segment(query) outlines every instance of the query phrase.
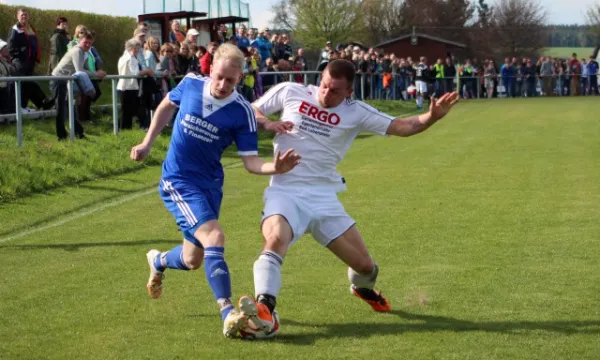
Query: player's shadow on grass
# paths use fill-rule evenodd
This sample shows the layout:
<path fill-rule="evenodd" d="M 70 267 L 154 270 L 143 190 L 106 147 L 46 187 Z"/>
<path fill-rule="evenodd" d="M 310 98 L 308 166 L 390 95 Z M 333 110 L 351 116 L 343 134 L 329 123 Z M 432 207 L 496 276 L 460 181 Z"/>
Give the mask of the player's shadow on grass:
<path fill-rule="evenodd" d="M 24 250 L 28 251 L 33 250 L 40 250 L 53 249 L 69 251 L 78 251 L 85 248 L 104 247 L 126 247 L 133 246 L 131 247 L 146 245 L 164 245 L 167 247 L 176 244 L 181 244 L 183 240 L 158 239 L 153 240 L 124 241 L 104 242 L 92 242 L 82 243 L 60 244 L 11 245 L 4 245 L 0 246 L 0 250 L 5 249 Z"/>
<path fill-rule="evenodd" d="M 414 333 L 443 332 L 485 332 L 511 334 L 522 334 L 533 331 L 543 331 L 561 333 L 565 335 L 580 334 L 600 334 L 600 320 L 548 321 L 483 321 L 479 322 L 440 316 L 414 314 L 399 310 L 395 310 L 388 314 L 382 314 L 382 316 L 398 316 L 402 322 L 392 323 L 355 323 L 327 324 L 302 322 L 286 319 L 282 319 L 283 330 L 289 327 L 299 327 L 312 328 L 310 334 L 289 334 L 283 333 L 278 335 L 274 340 L 285 343 L 293 343 L 299 345 L 313 345 L 317 340 L 339 338 L 356 338 L 383 335 L 399 335 L 407 332 Z"/>

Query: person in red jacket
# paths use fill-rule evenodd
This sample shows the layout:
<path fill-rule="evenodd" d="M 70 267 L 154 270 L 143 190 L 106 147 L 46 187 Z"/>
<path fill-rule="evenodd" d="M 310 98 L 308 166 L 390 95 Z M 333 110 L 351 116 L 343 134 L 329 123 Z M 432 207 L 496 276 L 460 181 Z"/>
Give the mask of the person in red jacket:
<path fill-rule="evenodd" d="M 200 60 L 200 71 L 203 76 L 209 76 L 211 67 L 212 61 L 213 56 L 218 46 L 218 44 L 214 42 L 210 42 L 208 45 L 208 50 L 203 56 Z"/>
<path fill-rule="evenodd" d="M 36 64 L 40 62 L 41 57 L 40 46 L 35 29 L 29 24 L 29 15 L 26 9 L 22 8 L 17 11 L 17 18 L 18 22 L 10 29 L 8 40 L 8 49 L 12 63 L 16 70 L 17 76 L 33 76 Z M 35 82 L 23 82 L 22 87 L 22 98 L 21 105 L 25 110 L 30 99 L 38 108 L 50 109 L 54 103 L 53 99 L 47 99 L 45 94 Z"/>

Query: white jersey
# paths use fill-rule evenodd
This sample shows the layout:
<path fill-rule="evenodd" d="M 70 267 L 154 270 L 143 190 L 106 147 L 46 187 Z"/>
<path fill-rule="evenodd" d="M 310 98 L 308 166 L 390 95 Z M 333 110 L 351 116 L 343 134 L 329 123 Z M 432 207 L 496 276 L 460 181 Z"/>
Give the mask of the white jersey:
<path fill-rule="evenodd" d="M 291 131 L 274 137 L 274 151 L 283 153 L 292 147 L 302 158 L 299 165 L 288 173 L 271 176 L 270 186 L 285 186 L 290 185 L 333 189 L 341 192 L 346 189 L 345 181 L 337 172 L 337 164 L 344 158 L 354 139 L 360 132 L 369 132 L 385 135 L 394 117 L 387 115 L 360 101 L 346 100 L 334 108 L 323 108 L 318 103 L 318 87 L 311 85 L 306 86 L 301 84 L 286 82 L 276 85 L 252 105 L 266 115 L 281 112 L 280 121 L 291 121 L 295 125 Z"/>

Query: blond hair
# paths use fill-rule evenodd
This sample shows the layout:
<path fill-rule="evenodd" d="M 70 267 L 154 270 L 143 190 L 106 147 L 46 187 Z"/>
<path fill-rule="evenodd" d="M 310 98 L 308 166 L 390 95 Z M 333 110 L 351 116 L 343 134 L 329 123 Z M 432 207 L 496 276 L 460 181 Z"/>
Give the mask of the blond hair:
<path fill-rule="evenodd" d="M 160 51 L 160 43 L 157 38 L 153 36 L 149 36 L 146 41 L 145 44 L 147 47 L 149 51 L 150 49 L 153 53 L 154 51 L 152 48 L 152 43 L 153 41 L 157 41 L 159 46 L 157 52 Z"/>
<path fill-rule="evenodd" d="M 85 33 L 89 32 L 88 28 L 84 25 L 80 25 L 77 25 L 75 31 L 73 35 L 73 37 L 79 39 L 81 35 L 82 36 L 86 34 Z"/>
<path fill-rule="evenodd" d="M 242 69 L 244 68 L 245 59 L 244 55 L 238 47 L 232 44 L 228 43 L 223 43 L 225 44 L 220 45 L 215 52 L 213 59 L 213 64 L 220 60 L 229 60 L 232 65 L 237 68 Z"/>

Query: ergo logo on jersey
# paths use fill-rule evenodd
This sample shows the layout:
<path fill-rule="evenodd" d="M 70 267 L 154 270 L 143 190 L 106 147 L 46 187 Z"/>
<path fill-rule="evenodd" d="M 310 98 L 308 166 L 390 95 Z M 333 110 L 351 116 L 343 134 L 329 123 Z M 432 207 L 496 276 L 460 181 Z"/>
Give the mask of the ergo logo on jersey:
<path fill-rule="evenodd" d="M 299 108 L 299 112 L 306 115 L 311 117 L 319 121 L 324 123 L 328 123 L 331 125 L 338 125 L 342 119 L 335 113 L 330 113 L 324 110 L 320 110 L 316 107 L 308 103 L 303 101 Z"/>

